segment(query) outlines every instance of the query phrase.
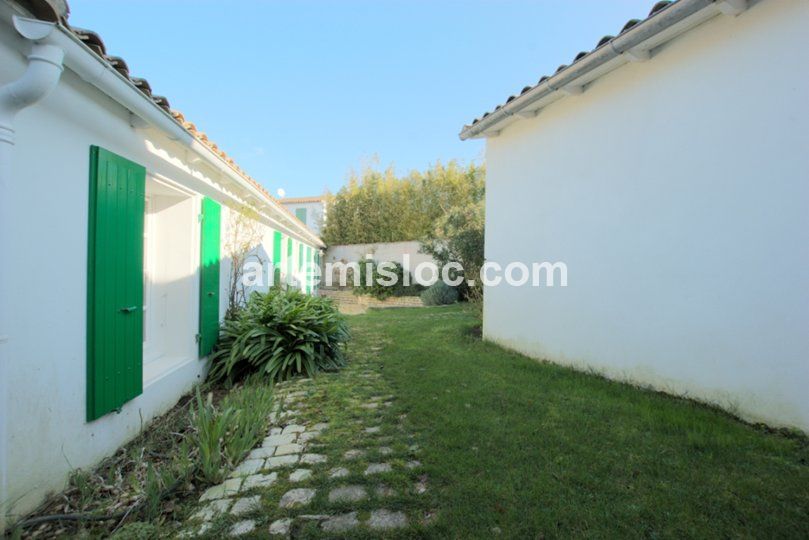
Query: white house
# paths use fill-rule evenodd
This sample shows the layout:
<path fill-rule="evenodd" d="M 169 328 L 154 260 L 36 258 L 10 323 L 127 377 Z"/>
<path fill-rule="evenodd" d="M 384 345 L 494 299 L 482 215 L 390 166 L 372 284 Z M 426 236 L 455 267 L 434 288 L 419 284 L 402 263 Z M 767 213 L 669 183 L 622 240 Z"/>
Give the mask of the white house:
<path fill-rule="evenodd" d="M 62 489 L 70 469 L 91 467 L 138 433 L 144 423 L 168 409 L 202 377 L 226 306 L 229 274 L 228 241 L 235 215 L 248 207 L 261 235 L 254 249 L 307 289 L 311 288 L 300 268 L 318 258 L 323 243 L 181 114 L 170 110 L 167 99 L 152 94 L 148 81 L 132 77 L 124 60 L 109 55 L 97 34 L 69 27 L 62 0 L 0 1 L 0 280 L 0 515 L 18 515 L 35 507 L 48 491 Z"/>
<path fill-rule="evenodd" d="M 279 201 L 317 235 L 320 236 L 325 225 L 327 216 L 327 207 L 325 198 L 321 196 L 314 196 L 310 197 L 284 198 Z"/>
<path fill-rule="evenodd" d="M 809 56 L 809 2 L 802 0 L 681 0 L 657 3 L 647 18 L 629 22 L 616 37 L 606 36 L 595 47 L 462 129 L 461 139 L 486 137 L 486 259 L 504 267 L 511 262 L 564 262 L 568 269 L 568 287 L 514 287 L 503 284 L 485 289 L 484 337 L 537 358 L 599 371 L 608 376 L 719 404 L 748 419 L 809 430 Z"/>

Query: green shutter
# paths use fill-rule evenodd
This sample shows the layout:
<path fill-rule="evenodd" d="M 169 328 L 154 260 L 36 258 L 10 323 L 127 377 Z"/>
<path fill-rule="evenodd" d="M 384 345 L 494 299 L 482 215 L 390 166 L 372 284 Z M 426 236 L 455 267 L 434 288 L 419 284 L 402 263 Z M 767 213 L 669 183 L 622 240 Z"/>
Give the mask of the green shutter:
<path fill-rule="evenodd" d="M 312 249 L 309 245 L 306 248 L 306 271 L 305 284 L 307 293 L 311 293 L 312 290 L 313 274 L 311 266 L 312 262 Z"/>
<path fill-rule="evenodd" d="M 316 249 L 314 255 L 314 260 L 315 264 L 319 269 L 321 265 L 320 262 L 320 251 Z M 320 286 L 320 282 L 313 284 L 313 289 L 315 292 L 319 291 Z M 321 281 L 323 277 L 321 274 Z"/>
<path fill-rule="evenodd" d="M 295 214 L 297 218 L 305 224 L 306 224 L 307 220 L 307 209 L 305 208 L 299 208 L 295 210 Z"/>
<path fill-rule="evenodd" d="M 303 273 L 304 263 L 304 245 L 300 243 L 298 245 L 298 271 L 302 278 L 301 282 L 299 285 L 302 292 L 305 288 L 305 278 Z"/>
<path fill-rule="evenodd" d="M 287 270 L 287 283 L 291 278 L 293 271 L 293 240 L 287 236 L 287 258 L 286 262 Z"/>
<path fill-rule="evenodd" d="M 202 213 L 200 261 L 200 288 L 199 349 L 200 357 L 204 357 L 211 353 L 218 337 L 219 329 L 219 292 L 220 270 L 220 220 L 221 208 L 218 202 L 206 197 L 202 203 Z"/>
<path fill-rule="evenodd" d="M 275 231 L 273 238 L 273 284 L 276 286 L 280 286 L 281 274 L 282 242 L 283 238 L 281 231 Z"/>
<path fill-rule="evenodd" d="M 120 409 L 123 404 L 142 393 L 143 315 L 143 247 L 145 192 L 145 168 L 99 147 L 91 146 L 90 158 L 89 215 L 88 226 L 87 347 L 87 420 L 92 421 L 111 411 Z"/>

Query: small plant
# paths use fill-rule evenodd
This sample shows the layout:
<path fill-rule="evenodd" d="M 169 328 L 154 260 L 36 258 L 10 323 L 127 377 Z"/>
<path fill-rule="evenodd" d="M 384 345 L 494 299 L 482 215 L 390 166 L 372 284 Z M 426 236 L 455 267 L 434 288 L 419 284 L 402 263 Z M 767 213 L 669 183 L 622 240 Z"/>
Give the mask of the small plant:
<path fill-rule="evenodd" d="M 437 281 L 421 294 L 422 302 L 426 305 L 431 306 L 446 305 L 454 303 L 458 300 L 458 292 L 456 288 L 448 285 L 442 281 Z"/>
<path fill-rule="evenodd" d="M 296 375 L 312 376 L 322 370 L 337 369 L 345 364 L 343 347 L 349 338 L 349 332 L 345 320 L 330 299 L 306 295 L 298 291 L 272 289 L 267 293 L 254 293 L 249 299 L 246 306 L 231 319 L 224 322 L 220 331 L 219 344 L 212 357 L 210 376 L 213 380 L 238 380 L 252 373 L 256 373 L 266 380 L 281 381 Z"/>
<path fill-rule="evenodd" d="M 199 452 L 199 476 L 208 482 L 215 483 L 221 481 L 223 474 L 224 457 L 222 447 L 229 426 L 236 413 L 234 409 L 225 407 L 219 410 L 212 404 L 212 394 L 208 395 L 207 399 L 203 399 L 199 388 L 196 388 L 196 407 L 191 410 L 191 421 L 193 428 L 192 437 L 192 443 Z"/>

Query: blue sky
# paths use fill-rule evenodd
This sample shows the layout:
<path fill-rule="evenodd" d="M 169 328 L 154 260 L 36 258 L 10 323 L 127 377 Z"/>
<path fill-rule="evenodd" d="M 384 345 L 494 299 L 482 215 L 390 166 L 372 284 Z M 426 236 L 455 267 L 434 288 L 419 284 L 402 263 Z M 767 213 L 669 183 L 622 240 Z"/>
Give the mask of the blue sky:
<path fill-rule="evenodd" d="M 457 134 L 463 125 L 563 63 L 569 63 L 578 51 L 592 49 L 602 34 L 616 34 L 629 18 L 644 18 L 654 1 L 646 0 L 426 1 L 353 1 L 71 0 L 70 24 L 98 31 L 111 54 L 124 57 L 133 76 L 147 77 L 155 93 L 163 95 L 272 193 L 282 187 L 289 196 L 318 195 L 326 188 L 336 191 L 344 182 L 348 171 L 371 163 L 394 164 L 399 174 L 426 167 L 436 161 L 483 162 L 483 141 L 460 141 Z"/>

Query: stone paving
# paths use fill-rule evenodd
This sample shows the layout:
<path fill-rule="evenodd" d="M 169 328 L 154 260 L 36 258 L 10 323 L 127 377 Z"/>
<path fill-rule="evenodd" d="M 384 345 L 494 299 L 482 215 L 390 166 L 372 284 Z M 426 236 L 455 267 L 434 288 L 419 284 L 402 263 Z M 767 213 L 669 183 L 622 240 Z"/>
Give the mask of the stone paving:
<path fill-rule="evenodd" d="M 270 417 L 267 436 L 230 474 L 225 481 L 206 490 L 199 499 L 199 507 L 188 521 L 181 537 L 238 537 L 305 538 L 353 536 L 423 535 L 435 513 L 429 507 L 429 480 L 418 457 L 420 452 L 416 436 L 408 431 L 406 413 L 399 408 L 380 374 L 381 365 L 376 359 L 377 346 L 363 356 L 354 354 L 348 367 L 337 373 L 320 375 L 314 379 L 300 379 L 276 385 L 276 405 Z"/>

